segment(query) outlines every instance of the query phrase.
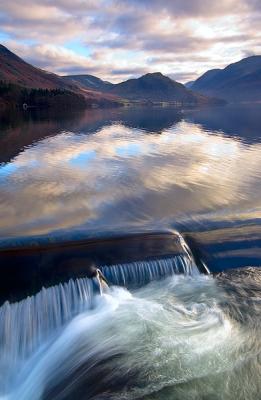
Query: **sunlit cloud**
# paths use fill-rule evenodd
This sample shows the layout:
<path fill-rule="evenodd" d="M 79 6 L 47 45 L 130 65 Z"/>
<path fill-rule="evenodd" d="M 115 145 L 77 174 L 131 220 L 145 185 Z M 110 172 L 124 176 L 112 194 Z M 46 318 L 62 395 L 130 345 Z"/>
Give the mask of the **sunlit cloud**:
<path fill-rule="evenodd" d="M 137 76 L 144 72 L 161 71 L 177 80 L 184 81 L 193 79 L 208 69 L 222 67 L 250 54 L 257 54 L 261 52 L 260 21 L 261 13 L 259 0 L 221 0 L 217 2 L 210 0 L 194 0 L 190 1 L 176 0 L 106 0 L 88 1 L 78 0 L 71 2 L 67 0 L 51 1 L 15 0 L 11 2 L 0 0 L 0 34 L 4 39 L 4 43 L 34 65 L 62 74 L 85 73 L 95 74 L 105 79 L 116 81 Z"/>

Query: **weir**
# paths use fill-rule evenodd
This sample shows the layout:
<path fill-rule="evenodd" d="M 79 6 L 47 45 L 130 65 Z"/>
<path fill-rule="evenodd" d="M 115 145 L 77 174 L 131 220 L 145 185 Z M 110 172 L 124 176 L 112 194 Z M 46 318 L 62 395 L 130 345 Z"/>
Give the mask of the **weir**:
<path fill-rule="evenodd" d="M 71 320 L 74 316 L 91 308 L 95 305 L 95 295 L 102 294 L 107 285 L 101 276 L 103 275 L 111 285 L 118 285 L 128 287 L 139 287 L 153 280 L 160 279 L 164 277 L 182 273 L 186 275 L 198 274 L 199 272 L 191 257 L 188 255 L 185 254 L 171 257 L 148 261 L 144 261 L 99 267 L 100 272 L 93 278 L 83 278 L 71 279 L 67 282 L 47 288 L 43 288 L 36 294 L 14 303 L 7 301 L 0 307 L 0 369 L 5 363 L 10 364 L 19 362 L 29 357 L 40 344 L 45 342 L 47 338 L 51 337 L 52 333 L 58 330 Z"/>
<path fill-rule="evenodd" d="M 111 284 L 117 284 L 125 286 L 136 284 L 144 284 L 151 280 L 177 273 L 191 273 L 193 266 L 194 260 L 182 237 L 177 233 L 167 233 L 138 234 L 121 237 L 80 241 L 63 243 L 39 244 L 32 246 L 3 249 L 0 252 L 1 278 L 0 285 L 0 305 L 6 301 L 15 302 L 38 293 L 43 286 L 48 287 L 55 286 L 73 279 L 93 277 L 96 266 L 100 268 Z M 202 267 L 199 272 L 206 272 Z"/>
<path fill-rule="evenodd" d="M 1 360 L 7 358 L 16 361 L 28 357 L 30 353 L 54 331 L 60 328 L 74 316 L 83 311 L 90 308 L 92 304 L 94 293 L 94 283 L 92 279 L 82 279 L 70 280 L 68 283 L 60 284 L 54 287 L 44 288 L 35 295 L 11 304 L 7 300 L 0 308 L 0 348 Z"/>
<path fill-rule="evenodd" d="M 180 236 L 175 236 L 163 238 L 160 236 L 143 238 L 143 242 L 136 237 L 129 241 L 130 246 L 124 254 L 124 245 L 128 243 L 124 240 L 119 242 L 103 243 L 92 243 L 91 251 L 85 253 L 86 257 L 81 258 L 80 268 L 72 268 L 72 277 L 68 280 L 52 286 L 42 288 L 36 293 L 18 301 L 10 302 L 8 298 L 0 307 L 0 379 L 2 370 L 5 382 L 0 383 L 1 393 L 7 393 L 11 386 L 17 369 L 40 349 L 44 352 L 44 347 L 53 340 L 54 335 L 61 330 L 76 316 L 95 307 L 100 295 L 110 291 L 107 285 L 116 285 L 128 288 L 138 288 L 154 280 L 158 280 L 175 274 L 196 275 L 200 273 L 189 250 Z M 94 255 L 103 248 L 108 250 L 114 248 L 114 253 L 103 253 L 101 257 L 108 260 L 125 260 L 128 253 L 133 262 L 120 262 L 113 264 L 99 264 L 93 265 Z M 26 257 L 20 259 L 21 273 L 26 262 L 30 260 Z M 69 259 L 69 264 L 63 263 L 59 265 L 73 265 L 73 259 Z M 77 277 L 77 275 L 86 273 L 84 277 Z M 65 268 L 65 279 L 69 269 Z M 37 272 L 42 273 L 38 265 Z M 137 251 L 130 254 L 130 249 Z M 139 256 L 141 260 L 134 260 Z M 12 299 L 16 298 L 14 292 Z M 13 275 L 18 279 L 19 275 Z M 50 279 L 44 283 L 50 283 Z M 152 245 L 156 242 L 157 246 Z"/>
<path fill-rule="evenodd" d="M 119 264 L 111 266 L 102 266 L 100 269 L 108 281 L 109 282 L 115 285 L 123 286 L 128 288 L 139 287 L 148 283 L 154 280 L 158 280 L 171 275 L 179 274 L 190 275 L 199 273 L 199 272 L 193 260 L 189 255 L 184 254 L 172 257 L 152 260 L 148 261 L 141 261 L 124 264 Z"/>

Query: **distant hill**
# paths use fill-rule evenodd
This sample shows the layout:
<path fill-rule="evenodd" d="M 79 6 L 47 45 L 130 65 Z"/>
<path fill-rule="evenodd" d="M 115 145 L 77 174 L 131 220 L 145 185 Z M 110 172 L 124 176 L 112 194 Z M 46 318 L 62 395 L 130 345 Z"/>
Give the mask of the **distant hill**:
<path fill-rule="evenodd" d="M 70 79 L 71 82 L 78 82 L 81 86 L 89 89 L 98 90 L 105 93 L 109 93 L 124 99 L 131 101 L 151 102 L 156 103 L 163 102 L 189 104 L 200 104 L 217 103 L 217 99 L 210 99 L 205 96 L 195 93 L 188 89 L 183 85 L 158 72 L 154 73 L 149 73 L 138 78 L 129 80 L 116 84 L 104 81 L 92 75 L 74 75 L 65 77 L 66 79 Z"/>
<path fill-rule="evenodd" d="M 253 56 L 242 59 L 241 61 L 229 65 L 223 69 L 216 69 L 207 71 L 192 84 L 191 89 L 208 96 L 213 96 L 234 102 L 252 102 L 261 101 L 261 56 Z"/>
<path fill-rule="evenodd" d="M 62 77 L 35 67 L 26 62 L 5 47 L 0 44 L 0 107 L 19 105 L 19 108 L 24 101 L 35 107 L 52 107 L 56 107 L 64 101 L 63 108 L 72 107 L 77 104 L 82 107 L 84 102 L 87 107 L 123 105 L 122 104 L 128 102 L 138 102 L 147 104 L 156 103 L 169 103 L 177 105 L 199 105 L 220 104 L 220 100 L 208 97 L 188 89 L 183 85 L 163 75 L 159 72 L 146 74 L 136 79 L 130 79 L 124 82 L 117 84 L 113 84 L 91 75 L 73 75 Z"/>
<path fill-rule="evenodd" d="M 0 80 L 7 82 L 30 88 L 53 89 L 70 89 L 71 85 L 69 84 L 57 75 L 45 71 L 35 67 L 26 62 L 2 45 L 0 45 Z"/>
<path fill-rule="evenodd" d="M 112 106 L 121 104 L 120 100 L 112 95 L 98 92 L 94 90 L 82 88 L 75 82 L 57 75 L 35 67 L 26 62 L 2 45 L 0 45 L 0 107 L 3 108 L 18 105 L 23 101 L 34 101 L 33 105 L 38 107 L 40 104 L 52 107 L 59 107 L 82 108 L 85 103 L 85 107 L 102 106 Z M 54 94 L 57 99 L 53 102 Z M 29 90 L 34 91 L 32 94 Z"/>
<path fill-rule="evenodd" d="M 110 93 L 130 100 L 134 100 L 158 102 L 176 102 L 186 104 L 199 104 L 216 103 L 216 99 L 210 99 L 206 97 L 187 89 L 184 85 L 173 80 L 157 71 L 156 73 L 149 73 L 136 79 L 131 79 L 113 86 L 110 89 Z"/>
<path fill-rule="evenodd" d="M 195 87 L 197 88 L 193 90 L 195 90 L 200 91 L 201 89 L 204 90 L 204 89 L 214 78 L 221 70 L 222 69 L 211 69 L 213 70 L 209 70 L 206 72 L 195 81 L 192 81 L 190 87 L 190 88 Z"/>
<path fill-rule="evenodd" d="M 114 86 L 112 83 L 103 80 L 95 76 L 86 74 L 84 75 L 73 75 L 63 76 L 63 80 L 64 79 L 69 83 L 77 84 L 81 87 L 86 89 L 99 91 L 102 92 L 110 90 L 110 88 Z"/>
<path fill-rule="evenodd" d="M 185 83 L 184 82 L 184 86 L 188 89 L 190 89 L 194 82 L 195 81 L 189 81 Z"/>

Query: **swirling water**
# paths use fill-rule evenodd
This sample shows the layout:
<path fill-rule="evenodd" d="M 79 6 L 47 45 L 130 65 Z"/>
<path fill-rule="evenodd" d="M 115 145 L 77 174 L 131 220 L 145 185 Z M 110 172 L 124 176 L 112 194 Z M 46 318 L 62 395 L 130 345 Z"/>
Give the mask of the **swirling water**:
<path fill-rule="evenodd" d="M 209 399 L 257 399 L 260 393 L 260 317 L 260 284 L 261 276 L 259 270 L 249 269 L 237 273 L 234 278 L 222 275 L 215 279 L 210 276 L 193 276 L 175 275 L 162 281 L 155 281 L 140 289 L 130 292 L 123 288 L 115 287 L 108 292 L 96 298 L 96 307 L 92 309 L 82 307 L 81 311 L 62 328 L 54 330 L 29 357 L 16 364 L 15 374 L 9 379 L 9 385 L 4 392 L 2 387 L 1 398 L 10 400 L 19 399 L 108 399 Z M 242 274 L 245 283 L 242 289 Z"/>
<path fill-rule="evenodd" d="M 82 278 L 63 283 L 53 287 L 43 288 L 36 295 L 28 297 L 19 302 L 11 303 L 7 300 L 0 308 L 0 373 L 1 379 L 0 389 L 9 393 L 13 375 L 17 373 L 17 368 L 33 355 L 32 354 L 57 332 L 67 325 L 74 317 L 95 307 L 96 296 L 110 291 L 107 283 L 98 277 L 92 278 Z M 185 276 L 198 275 L 198 270 L 192 258 L 185 254 L 165 259 L 161 259 L 106 266 L 100 266 L 99 270 L 110 285 L 121 285 L 135 287 L 140 287 L 154 280 L 181 273 Z"/>
<path fill-rule="evenodd" d="M 260 265 L 260 172 L 261 168 L 260 128 L 259 111 L 227 109 L 176 113 L 172 110 L 130 110 L 94 111 L 65 120 L 51 118 L 20 120 L 17 126 L 5 126 L 0 137 L 0 247 L 71 240 L 135 232 L 179 230 L 212 271 L 227 271 L 216 276 L 176 275 L 160 280 L 169 267 L 167 259 L 150 264 L 150 278 L 143 274 L 144 263 L 119 265 L 103 271 L 112 282 L 125 287 L 113 287 L 98 297 L 93 296 L 89 280 L 70 281 L 63 286 L 44 289 L 31 298 L 15 304 L 3 304 L 1 311 L 7 325 L 1 325 L 0 398 L 5 400 L 138 399 L 194 399 L 256 400 L 260 398 L 261 347 L 260 340 L 261 282 L 260 269 L 247 267 Z M 136 288 L 128 285 L 128 277 L 131 272 L 146 285 Z M 26 328 L 17 330 L 22 312 L 27 317 Z M 178 260 L 176 264 L 172 264 L 172 273 L 183 266 Z M 230 273 L 227 268 L 243 267 Z"/>

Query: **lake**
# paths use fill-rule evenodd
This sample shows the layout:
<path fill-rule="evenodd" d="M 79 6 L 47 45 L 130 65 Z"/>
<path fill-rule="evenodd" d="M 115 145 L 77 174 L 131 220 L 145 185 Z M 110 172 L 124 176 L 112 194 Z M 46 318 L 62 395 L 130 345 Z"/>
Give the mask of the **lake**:
<path fill-rule="evenodd" d="M 172 274 L 164 279 L 152 279 L 149 284 L 134 288 L 122 284 L 102 291 L 104 296 L 95 296 L 95 305 L 89 306 L 90 289 L 88 280 L 73 281 L 44 289 L 32 297 L 13 303 L 5 302 L 0 308 L 0 347 L 0 399 L 53 399 L 221 399 L 257 399 L 260 394 L 261 302 L 260 237 L 261 105 L 232 106 L 182 110 L 167 108 L 133 108 L 97 109 L 63 115 L 54 115 L 50 112 L 28 112 L 1 116 L 0 131 L 0 248 L 16 250 L 83 241 L 151 234 L 178 234 L 186 241 L 194 257 L 191 265 L 184 267 L 184 274 Z M 213 275 L 200 274 L 195 265 L 199 259 Z M 81 292 L 81 308 L 77 306 Z M 163 268 L 170 268 L 166 259 Z M 8 272 L 8 263 L 1 267 Z"/>

